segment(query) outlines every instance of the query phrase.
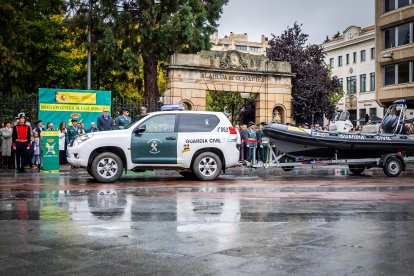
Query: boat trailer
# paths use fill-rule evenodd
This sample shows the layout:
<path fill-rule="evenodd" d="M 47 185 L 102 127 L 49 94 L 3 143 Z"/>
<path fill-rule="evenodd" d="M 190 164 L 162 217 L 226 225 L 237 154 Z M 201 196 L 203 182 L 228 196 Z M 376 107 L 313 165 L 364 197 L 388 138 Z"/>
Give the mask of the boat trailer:
<path fill-rule="evenodd" d="M 342 165 L 348 165 L 349 169 L 353 174 L 358 175 L 362 174 L 367 169 L 375 167 L 382 167 L 384 172 L 388 177 L 398 177 L 401 173 L 401 172 L 406 170 L 406 163 L 414 163 L 414 156 L 406 156 L 406 154 L 402 152 L 390 153 L 384 154 L 378 158 L 367 158 L 345 159 L 338 159 L 336 155 L 334 159 L 324 158 L 313 158 L 297 157 L 282 153 L 278 155 L 274 152 L 278 151 L 274 144 L 270 143 L 268 147 L 267 155 L 268 157 L 266 161 L 267 162 L 257 161 L 255 155 L 255 151 L 253 151 L 253 162 L 247 162 L 247 166 L 251 168 L 270 168 L 274 167 L 281 168 L 285 171 L 290 171 L 297 167 L 319 166 Z"/>

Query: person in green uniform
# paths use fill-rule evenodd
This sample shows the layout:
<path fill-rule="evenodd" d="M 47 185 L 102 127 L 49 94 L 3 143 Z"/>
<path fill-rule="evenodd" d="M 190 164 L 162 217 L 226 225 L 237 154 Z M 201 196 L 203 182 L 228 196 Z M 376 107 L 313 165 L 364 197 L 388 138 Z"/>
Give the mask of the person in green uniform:
<path fill-rule="evenodd" d="M 123 110 L 123 114 L 117 117 L 115 125 L 115 129 L 122 129 L 129 125 L 131 122 L 131 117 L 129 117 L 129 110 L 125 109 Z"/>
<path fill-rule="evenodd" d="M 266 124 L 267 123 L 262 122 L 260 125 L 257 135 L 258 139 L 260 142 L 259 148 L 259 152 L 260 160 L 264 163 L 266 162 L 267 158 L 267 154 L 269 143 L 269 139 L 268 137 L 264 137 L 263 129 Z"/>
<path fill-rule="evenodd" d="M 255 153 L 257 146 L 257 141 L 256 124 L 252 122 L 250 122 L 247 131 L 246 147 L 249 149 L 248 152 L 248 159 L 246 159 L 250 162 L 254 162 L 257 157 L 252 153 Z"/>
<path fill-rule="evenodd" d="M 72 125 L 67 128 L 66 141 L 68 146 L 72 139 L 73 139 L 77 136 L 81 134 L 81 130 L 76 119 L 71 119 Z"/>

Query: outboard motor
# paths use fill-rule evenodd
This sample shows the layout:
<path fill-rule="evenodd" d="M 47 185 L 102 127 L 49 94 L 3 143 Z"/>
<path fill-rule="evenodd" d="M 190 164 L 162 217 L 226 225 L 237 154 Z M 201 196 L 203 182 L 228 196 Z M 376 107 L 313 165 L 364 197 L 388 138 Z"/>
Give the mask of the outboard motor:
<path fill-rule="evenodd" d="M 390 115 L 383 119 L 383 120 L 381 125 L 384 133 L 390 133 L 388 134 L 394 133 L 394 129 L 395 130 L 398 123 L 398 119 L 396 115 Z"/>
<path fill-rule="evenodd" d="M 406 109 L 407 109 L 406 100 L 396 100 L 398 101 L 394 101 L 393 105 L 390 106 L 387 111 L 382 122 L 381 123 L 381 127 L 384 133 L 394 134 L 398 134 L 405 133 L 404 124 Z"/>

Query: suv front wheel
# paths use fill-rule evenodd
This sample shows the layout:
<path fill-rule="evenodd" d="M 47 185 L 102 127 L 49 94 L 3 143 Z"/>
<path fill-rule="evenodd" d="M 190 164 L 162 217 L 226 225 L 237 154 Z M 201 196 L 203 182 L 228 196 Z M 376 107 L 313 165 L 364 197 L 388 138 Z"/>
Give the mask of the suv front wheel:
<path fill-rule="evenodd" d="M 209 152 L 203 152 L 196 157 L 192 166 L 192 170 L 194 173 L 197 179 L 204 181 L 208 181 L 216 179 L 220 174 L 222 169 L 222 164 L 221 160 L 215 153 Z"/>
<path fill-rule="evenodd" d="M 113 153 L 109 152 L 105 152 L 96 156 L 91 164 L 90 171 L 92 175 L 97 181 L 102 182 L 113 182 L 120 178 L 122 174 L 123 169 L 123 165 L 122 161 L 119 156 Z"/>

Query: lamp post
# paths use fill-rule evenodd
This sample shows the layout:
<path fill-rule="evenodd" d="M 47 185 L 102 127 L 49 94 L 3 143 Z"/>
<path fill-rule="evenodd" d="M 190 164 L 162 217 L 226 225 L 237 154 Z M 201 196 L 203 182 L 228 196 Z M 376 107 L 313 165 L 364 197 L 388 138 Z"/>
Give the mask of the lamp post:
<path fill-rule="evenodd" d="M 240 96 L 244 99 L 244 103 L 241 110 L 240 115 L 241 118 L 241 113 L 246 111 L 246 104 L 247 100 L 250 96 L 250 93 L 246 92 L 242 92 L 241 94 L 240 92 Z"/>
<path fill-rule="evenodd" d="M 88 33 L 88 45 L 89 43 L 88 57 L 87 62 L 88 60 L 87 73 L 87 90 L 91 90 L 91 70 L 92 46 L 92 4 L 92 0 L 89 0 L 89 14 Z"/>

